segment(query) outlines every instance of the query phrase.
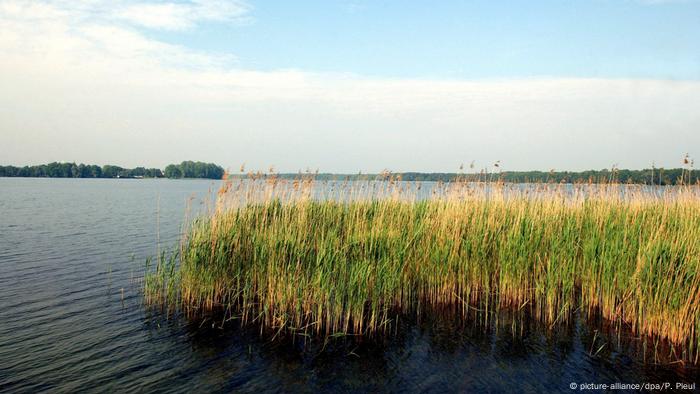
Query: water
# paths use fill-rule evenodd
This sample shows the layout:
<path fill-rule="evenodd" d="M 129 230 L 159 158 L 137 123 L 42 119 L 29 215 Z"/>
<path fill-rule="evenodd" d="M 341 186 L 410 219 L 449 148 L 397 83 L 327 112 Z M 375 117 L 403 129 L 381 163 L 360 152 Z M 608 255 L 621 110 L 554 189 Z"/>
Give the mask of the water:
<path fill-rule="evenodd" d="M 205 209 L 200 201 L 218 182 L 199 180 L 117 180 L 0 178 L 0 392 L 86 392 L 297 391 L 315 392 L 380 391 L 440 392 L 451 391 L 570 391 L 570 383 L 670 383 L 698 381 L 698 369 L 647 364 L 630 351 L 608 347 L 593 357 L 590 350 L 611 339 L 594 333 L 595 327 L 579 322 L 551 334 L 530 324 L 516 337 L 506 328 L 460 325 L 458 319 L 439 317 L 401 324 L 397 335 L 379 343 L 335 344 L 323 349 L 322 344 L 303 344 L 266 340 L 250 330 L 212 327 L 210 322 L 196 323 L 177 317 L 165 320 L 142 307 L 137 281 L 146 258 L 158 252 L 158 239 L 164 247 L 176 243 L 190 197 L 195 195 L 190 211 Z"/>

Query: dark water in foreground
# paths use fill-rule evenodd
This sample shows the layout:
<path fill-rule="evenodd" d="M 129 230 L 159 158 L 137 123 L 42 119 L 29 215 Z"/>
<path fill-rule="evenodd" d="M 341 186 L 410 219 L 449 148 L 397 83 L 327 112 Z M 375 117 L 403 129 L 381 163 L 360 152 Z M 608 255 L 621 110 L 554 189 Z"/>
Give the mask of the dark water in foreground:
<path fill-rule="evenodd" d="M 322 352 L 322 345 L 266 341 L 250 330 L 212 328 L 210 322 L 190 323 L 181 318 L 165 320 L 144 310 L 134 279 L 142 273 L 144 259 L 157 253 L 157 233 L 163 246 L 175 244 L 184 215 L 188 197 L 206 195 L 213 181 L 34 179 L 0 178 L 0 392 L 171 392 L 292 391 L 365 392 L 370 391 L 457 392 L 572 392 L 571 383 L 622 383 L 626 384 L 698 382 L 698 369 L 646 364 L 631 352 L 607 346 L 592 356 L 609 338 L 593 332 L 596 328 L 581 321 L 550 334 L 535 327 L 527 327 L 521 336 L 513 336 L 508 328 L 459 326 L 455 319 L 431 317 L 419 323 L 402 322 L 398 335 L 378 343 L 330 345 Z M 194 201 L 193 210 L 202 207 Z"/>

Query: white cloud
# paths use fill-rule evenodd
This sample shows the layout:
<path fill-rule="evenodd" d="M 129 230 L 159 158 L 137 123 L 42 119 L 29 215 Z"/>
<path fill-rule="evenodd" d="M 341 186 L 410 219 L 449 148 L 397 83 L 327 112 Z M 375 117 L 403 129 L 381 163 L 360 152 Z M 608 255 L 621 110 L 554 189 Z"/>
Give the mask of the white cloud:
<path fill-rule="evenodd" d="M 101 8 L 101 1 L 40 2 L 0 1 L 0 141 L 0 162 L 19 164 L 63 160 L 130 165 L 160 165 L 185 159 L 209 160 L 232 166 L 245 162 L 260 169 L 274 163 L 280 170 L 294 170 L 308 166 L 330 171 L 376 171 L 386 167 L 397 170 L 454 171 L 460 163 L 475 160 L 483 165 L 501 158 L 506 169 L 553 168 L 565 169 L 602 168 L 618 162 L 622 167 L 643 167 L 654 161 L 659 165 L 674 166 L 683 154 L 700 146 L 700 116 L 695 105 L 700 101 L 700 81 L 621 80 L 560 78 L 472 81 L 368 78 L 350 74 L 323 74 L 292 70 L 264 72 L 233 67 L 229 59 L 150 39 L 121 18 L 113 8 Z M 224 17 L 198 3 L 187 3 L 201 8 L 199 16 L 186 22 L 175 17 L 150 24 L 154 27 L 183 28 L 202 21 Z"/>
<path fill-rule="evenodd" d="M 248 13 L 249 7 L 243 3 L 237 1 L 215 0 L 196 0 L 191 2 L 181 3 L 140 3 L 124 5 L 116 9 L 115 16 L 126 21 L 149 28 L 173 30 L 181 30 L 190 28 L 201 22 L 228 22 L 237 20 L 242 18 Z"/>
<path fill-rule="evenodd" d="M 60 18 L 70 18 L 72 23 L 106 23 L 110 24 L 123 23 L 153 29 L 178 30 L 190 29 L 202 23 L 211 22 L 227 23 L 232 22 L 240 22 L 248 20 L 250 8 L 247 4 L 240 0 L 204 0 L 170 1 L 114 0 L 58 0 L 38 2 L 37 1 L 5 0 L 0 3 L 0 11 L 4 18 L 21 18 L 27 21 L 45 21 Z"/>

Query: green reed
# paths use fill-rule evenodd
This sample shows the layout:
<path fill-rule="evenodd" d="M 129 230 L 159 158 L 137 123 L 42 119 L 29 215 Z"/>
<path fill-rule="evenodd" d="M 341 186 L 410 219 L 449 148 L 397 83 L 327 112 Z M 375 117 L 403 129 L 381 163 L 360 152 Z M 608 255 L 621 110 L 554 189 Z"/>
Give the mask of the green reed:
<path fill-rule="evenodd" d="M 418 199 L 421 186 L 389 181 L 328 185 L 305 179 L 289 182 L 273 179 L 225 181 L 212 212 L 194 221 L 174 258 L 163 259 L 145 276 L 145 294 L 149 303 L 180 307 L 194 315 L 221 309 L 245 323 L 256 323 L 267 329 L 313 335 L 378 335 L 390 332 L 397 315 L 444 306 L 457 306 L 465 313 L 471 308 L 487 311 L 526 308 L 547 324 L 567 323 L 576 310 L 601 313 L 605 318 L 630 325 L 635 332 L 664 338 L 683 349 L 685 359 L 697 361 L 700 326 L 700 197 L 693 187 L 680 188 L 658 197 L 631 187 L 623 195 L 617 185 L 565 187 L 546 185 L 520 190 L 497 184 L 488 185 L 459 182 L 438 185 L 425 199 Z"/>

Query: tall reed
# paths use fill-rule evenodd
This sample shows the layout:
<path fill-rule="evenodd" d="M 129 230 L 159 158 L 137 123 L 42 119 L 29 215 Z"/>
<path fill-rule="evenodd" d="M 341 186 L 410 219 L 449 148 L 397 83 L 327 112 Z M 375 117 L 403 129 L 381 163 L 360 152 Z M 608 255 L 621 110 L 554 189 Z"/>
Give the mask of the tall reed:
<path fill-rule="evenodd" d="M 675 188 L 655 193 L 639 187 L 615 185 L 538 185 L 520 186 L 462 181 L 433 185 L 400 182 L 395 179 L 363 182 L 316 182 L 308 177 L 289 182 L 272 177 L 224 181 L 212 212 L 192 222 L 178 252 L 179 263 L 160 264 L 146 276 L 145 294 L 151 303 L 183 307 L 188 313 L 201 314 L 220 308 L 245 323 L 254 322 L 267 329 L 328 336 L 340 334 L 377 335 L 391 331 L 396 315 L 449 305 L 487 311 L 501 308 L 528 309 L 546 324 L 566 323 L 576 311 L 601 313 L 605 318 L 630 325 L 635 332 L 664 338 L 683 349 L 684 357 L 697 363 L 700 333 L 700 195 L 696 187 Z"/>

